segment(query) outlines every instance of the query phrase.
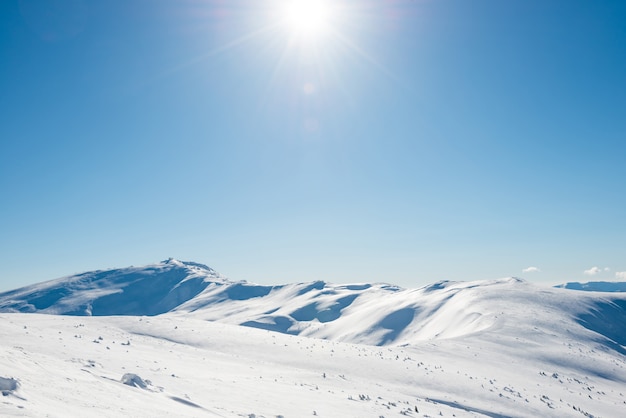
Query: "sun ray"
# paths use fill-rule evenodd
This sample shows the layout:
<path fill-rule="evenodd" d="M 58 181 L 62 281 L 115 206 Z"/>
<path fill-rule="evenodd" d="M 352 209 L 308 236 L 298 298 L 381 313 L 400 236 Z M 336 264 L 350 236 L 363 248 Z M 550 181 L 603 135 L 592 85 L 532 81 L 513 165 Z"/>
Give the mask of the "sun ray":
<path fill-rule="evenodd" d="M 141 85 L 143 87 L 176 73 L 210 58 L 215 57 L 234 49 L 263 36 L 272 31 L 277 30 L 277 24 L 267 25 L 259 29 L 245 34 L 213 49 L 205 53 L 196 56 L 184 62 L 166 69 L 156 74 L 149 79 L 144 81 Z"/>
<path fill-rule="evenodd" d="M 375 67 L 384 74 L 391 79 L 402 84 L 406 84 L 403 80 L 399 79 L 398 76 L 393 73 L 381 63 L 372 57 L 365 51 L 356 44 L 355 42 L 344 36 L 338 31 L 333 31 L 334 40 L 335 39 L 339 41 L 351 51 L 360 57 L 367 62 Z"/>

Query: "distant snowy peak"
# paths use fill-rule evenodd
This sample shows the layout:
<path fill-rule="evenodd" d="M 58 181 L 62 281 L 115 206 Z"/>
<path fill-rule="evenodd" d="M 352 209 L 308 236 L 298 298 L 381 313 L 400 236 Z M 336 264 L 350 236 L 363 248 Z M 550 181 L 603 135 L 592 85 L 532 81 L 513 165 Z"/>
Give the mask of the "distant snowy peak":
<path fill-rule="evenodd" d="M 202 264 L 180 261 L 171 258 L 160 263 L 145 266 L 88 272 L 36 284 L 0 294 L 0 311 L 9 312 L 36 312 L 54 314 L 79 315 L 155 315 L 167 312 L 195 297 L 211 283 L 228 283 L 226 279 L 214 270 Z"/>
<path fill-rule="evenodd" d="M 469 282 L 443 280 L 425 286 L 420 289 L 426 292 L 447 289 L 451 290 L 456 289 L 473 288 L 477 286 L 485 287 L 490 286 L 498 286 L 510 284 L 528 284 L 525 280 L 515 277 L 507 277 L 493 280 L 481 280 Z"/>
<path fill-rule="evenodd" d="M 614 282 L 598 281 L 596 282 L 589 282 L 585 283 L 575 282 L 568 282 L 568 283 L 555 286 L 555 287 L 576 290 L 596 292 L 626 292 L 626 282 Z"/>
<path fill-rule="evenodd" d="M 166 260 L 162 261 L 161 264 L 165 264 L 172 265 L 180 267 L 185 267 L 194 268 L 202 270 L 206 270 L 208 272 L 215 275 L 220 276 L 215 270 L 203 264 L 189 261 L 183 261 L 175 259 L 170 257 Z"/>

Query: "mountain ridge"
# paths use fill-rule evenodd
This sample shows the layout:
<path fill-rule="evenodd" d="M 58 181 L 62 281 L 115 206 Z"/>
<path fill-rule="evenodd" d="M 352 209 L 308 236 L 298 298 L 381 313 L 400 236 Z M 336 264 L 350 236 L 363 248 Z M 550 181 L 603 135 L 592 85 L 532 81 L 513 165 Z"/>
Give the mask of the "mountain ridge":
<path fill-rule="evenodd" d="M 626 292 L 626 282 L 598 281 L 594 281 L 590 282 L 583 283 L 579 282 L 570 282 L 563 284 L 558 285 L 554 287 L 573 290 L 595 292 Z"/>
<path fill-rule="evenodd" d="M 550 328 L 550 324 L 541 324 L 532 313 L 536 311 L 551 311 L 551 317 L 566 324 L 570 332 L 582 335 L 591 331 L 602 346 L 626 354 L 626 336 L 619 324 L 626 320 L 626 295 L 579 292 L 556 288 L 542 288 L 515 277 L 500 279 L 469 282 L 442 281 L 414 289 L 407 289 L 386 283 L 334 284 L 322 281 L 276 285 L 260 285 L 243 281 L 232 281 L 204 264 L 170 259 L 145 266 L 87 272 L 25 287 L 0 294 L 0 312 L 46 313 L 79 316 L 100 316 L 123 315 L 144 316 L 167 315 L 240 325 L 287 334 L 369 345 L 404 345 L 429 340 L 463 337 L 492 331 L 502 327 L 521 328 L 515 332 L 528 332 L 524 327 L 539 330 Z M 540 340 L 540 331 L 528 333 L 528 338 Z"/>

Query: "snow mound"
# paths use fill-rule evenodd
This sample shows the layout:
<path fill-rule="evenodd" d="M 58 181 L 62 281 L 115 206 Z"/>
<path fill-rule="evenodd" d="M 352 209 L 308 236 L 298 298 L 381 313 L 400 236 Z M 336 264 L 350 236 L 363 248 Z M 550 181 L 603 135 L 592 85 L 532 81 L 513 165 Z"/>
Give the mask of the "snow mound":
<path fill-rule="evenodd" d="M 16 390 L 17 390 L 19 385 L 17 380 L 13 378 L 10 378 L 0 377 L 0 392 L 1 392 L 3 396 L 7 396 L 12 392 Z"/>
<path fill-rule="evenodd" d="M 136 387 L 142 389 L 147 389 L 150 384 L 150 381 L 146 381 L 136 374 L 132 373 L 125 373 L 121 379 L 121 383 L 130 386 Z"/>

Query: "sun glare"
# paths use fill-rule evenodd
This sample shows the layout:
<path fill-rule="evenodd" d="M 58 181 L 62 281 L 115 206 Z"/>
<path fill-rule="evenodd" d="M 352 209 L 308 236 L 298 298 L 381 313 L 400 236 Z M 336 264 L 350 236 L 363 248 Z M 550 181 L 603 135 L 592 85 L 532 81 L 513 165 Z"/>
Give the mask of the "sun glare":
<path fill-rule="evenodd" d="M 318 38 L 324 35 L 329 29 L 332 16 L 332 10 L 327 0 L 286 0 L 283 7 L 283 18 L 286 24 L 292 33 L 305 38 Z"/>

